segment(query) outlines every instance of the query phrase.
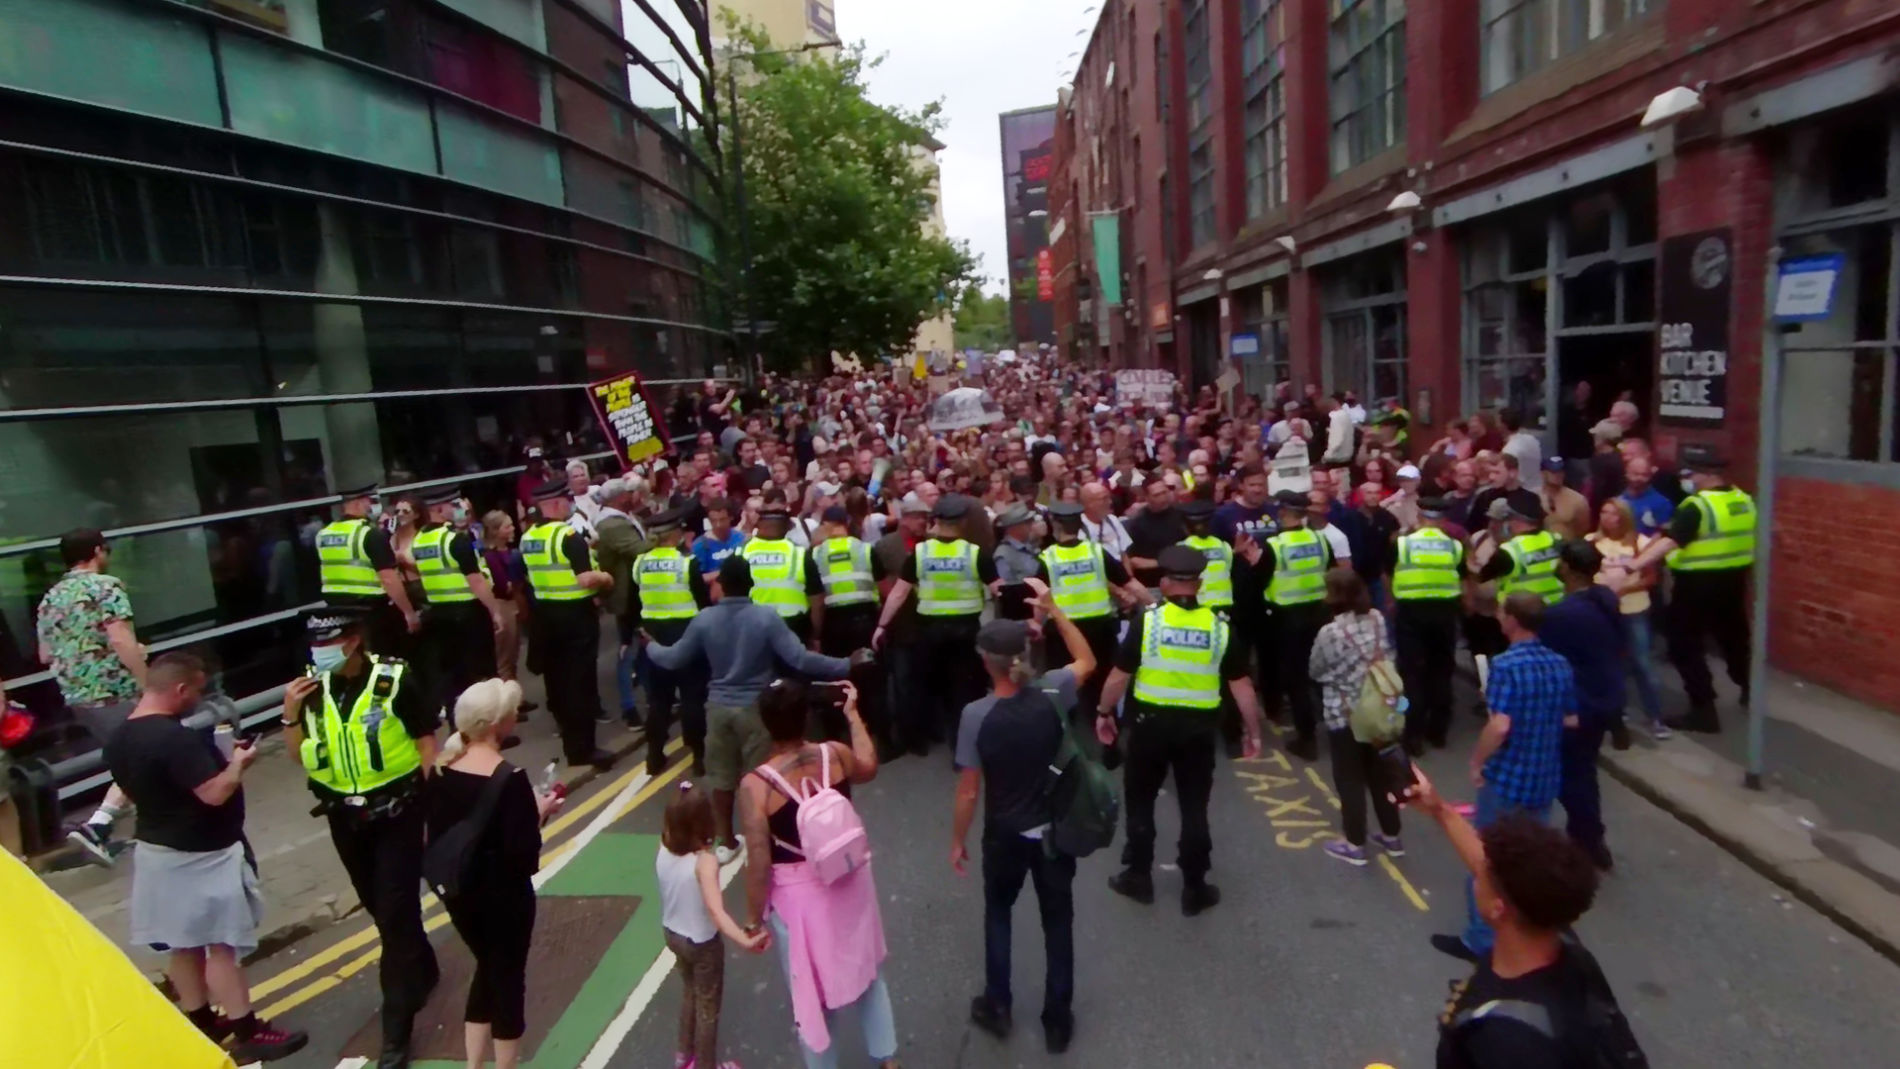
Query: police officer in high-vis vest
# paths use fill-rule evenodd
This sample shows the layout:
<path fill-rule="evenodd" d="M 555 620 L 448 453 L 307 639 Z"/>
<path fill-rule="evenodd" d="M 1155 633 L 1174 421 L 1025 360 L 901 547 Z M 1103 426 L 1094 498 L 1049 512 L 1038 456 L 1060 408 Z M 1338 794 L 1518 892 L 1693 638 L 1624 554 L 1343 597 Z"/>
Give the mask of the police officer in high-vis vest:
<path fill-rule="evenodd" d="M 560 732 L 564 755 L 570 765 L 588 764 L 603 770 L 612 766 L 615 756 L 596 745 L 596 722 L 601 716 L 598 668 L 600 641 L 600 611 L 593 598 L 612 587 L 612 577 L 594 567 L 587 539 L 568 522 L 573 506 L 565 477 L 541 485 L 533 496 L 543 519 L 522 534 L 520 548 L 528 579 L 531 612 L 529 634 L 544 682 L 548 706 Z"/>
<path fill-rule="evenodd" d="M 373 920 L 381 944 L 382 1048 L 378 1069 L 403 1069 L 407 1064 L 412 1023 L 440 975 L 421 917 L 421 862 L 424 844 L 423 780 L 434 772 L 438 709 L 405 661 L 375 657 L 366 647 L 364 632 L 369 610 L 358 604 L 315 608 L 304 615 L 312 668 L 287 686 L 283 710 L 286 748 L 305 774 L 358 899 Z"/>
<path fill-rule="evenodd" d="M 1078 681 L 1077 709 L 1093 710 L 1107 675 L 1121 621 L 1119 610 L 1122 603 L 1153 604 L 1147 589 L 1136 582 L 1120 560 L 1105 551 L 1100 543 L 1082 539 L 1083 506 L 1070 502 L 1059 502 L 1049 507 L 1053 544 L 1041 552 L 1036 576 L 1050 588 L 1051 596 L 1086 639 L 1098 665 L 1089 679 Z M 1046 668 L 1058 668 L 1069 664 L 1066 646 L 1050 633 L 1043 644 Z"/>
<path fill-rule="evenodd" d="M 905 703 L 898 713 L 902 741 L 914 754 L 927 754 L 930 742 L 948 739 L 965 705 L 983 696 L 988 678 L 974 646 L 986 595 L 994 596 L 1000 582 L 992 553 L 960 537 L 960 527 L 973 502 L 963 495 L 944 495 L 933 510 L 934 527 L 931 536 L 917 544 L 885 601 L 873 639 L 874 648 L 881 648 L 889 626 L 905 605 L 915 596 L 919 627 Z"/>
<path fill-rule="evenodd" d="M 1211 501 L 1193 500 L 1179 507 L 1187 526 L 1187 536 L 1181 544 L 1202 553 L 1207 562 L 1200 589 L 1200 603 L 1208 607 L 1231 614 L 1235 605 L 1234 582 L 1235 553 L 1232 546 L 1211 534 L 1211 522 L 1217 507 Z"/>
<path fill-rule="evenodd" d="M 740 548 L 739 555 L 747 560 L 751 567 L 754 584 L 751 594 L 753 601 L 773 608 L 804 645 L 811 647 L 813 640 L 811 610 L 813 605 L 822 601 L 824 591 L 817 576 L 808 570 L 805 550 L 788 539 L 792 513 L 783 503 L 768 502 L 759 514 L 757 533 Z"/>
<path fill-rule="evenodd" d="M 806 568 L 819 581 L 824 595 L 812 603 L 812 618 L 820 654 L 847 659 L 857 650 L 870 648 L 880 614 L 880 584 L 886 577 L 885 569 L 872 552 L 870 545 L 850 534 L 850 517 L 841 505 L 831 505 L 820 516 L 820 526 L 807 553 Z M 884 757 L 892 756 L 895 748 L 883 669 L 874 659 L 853 667 L 850 679 L 858 689 L 861 716 Z M 838 706 L 827 710 L 824 725 L 827 738 L 848 742 L 849 726 Z"/>
<path fill-rule="evenodd" d="M 1310 674 L 1310 655 L 1315 640 L 1327 617 L 1324 605 L 1324 576 L 1334 560 L 1328 539 L 1305 526 L 1310 496 L 1297 491 L 1283 490 L 1276 494 L 1279 530 L 1264 546 L 1247 538 L 1236 549 L 1246 558 L 1263 587 L 1276 649 L 1279 655 L 1278 676 L 1294 721 L 1295 739 L 1286 746 L 1289 752 L 1308 761 L 1317 760 L 1318 694 Z"/>
<path fill-rule="evenodd" d="M 341 492 L 340 519 L 318 530 L 316 541 L 320 586 L 324 600 L 332 606 L 351 605 L 371 610 L 369 637 L 372 650 L 380 654 L 393 655 L 408 648 L 421 627 L 420 607 L 412 604 L 404 588 L 388 533 L 377 522 L 380 512 L 374 483 Z"/>
<path fill-rule="evenodd" d="M 1514 495 L 1505 499 L 1509 513 L 1506 522 L 1507 539 L 1478 575 L 1480 582 L 1496 582 L 1499 605 L 1512 593 L 1525 592 L 1535 594 L 1551 605 L 1563 597 L 1563 586 L 1556 573 L 1561 541 L 1553 534 L 1542 529 L 1544 514 L 1540 503 Z"/>
<path fill-rule="evenodd" d="M 1181 903 L 1184 915 L 1196 915 L 1219 902 L 1219 889 L 1207 882 L 1212 846 L 1207 809 L 1212 789 L 1224 683 L 1239 708 L 1243 722 L 1242 754 L 1249 759 L 1260 755 L 1261 712 L 1248 672 L 1247 645 L 1234 641 L 1226 616 L 1198 603 L 1197 591 L 1207 563 L 1204 555 L 1178 543 L 1160 550 L 1157 559 L 1163 603 L 1144 611 L 1120 644 L 1097 707 L 1096 737 L 1107 747 L 1123 737 L 1127 837 L 1122 857 L 1124 869 L 1109 881 L 1110 889 L 1144 904 L 1152 902 L 1156 796 L 1171 771 L 1181 811 L 1177 861 L 1184 880 Z M 1119 723 L 1116 710 L 1127 698 Z"/>
<path fill-rule="evenodd" d="M 1458 622 L 1463 610 L 1464 544 L 1442 528 L 1448 504 L 1440 497 L 1420 500 L 1420 528 L 1397 539 L 1391 587 L 1396 606 L 1395 621 L 1398 665 L 1410 703 L 1403 736 L 1406 749 L 1416 757 L 1427 743 L 1440 749 L 1446 745 L 1451 716 Z"/>
<path fill-rule="evenodd" d="M 501 608 L 493 593 L 487 562 L 472 534 L 462 528 L 467 517 L 458 488 L 436 491 L 427 501 L 427 523 L 414 537 L 411 549 L 427 604 L 423 617 L 416 667 L 422 671 L 436 705 L 446 710 L 471 683 L 496 675 L 494 634 L 503 628 Z"/>
<path fill-rule="evenodd" d="M 642 642 L 651 641 L 666 645 L 676 644 L 699 611 L 711 604 L 710 592 L 694 558 L 680 548 L 685 536 L 683 525 L 689 508 L 682 506 L 653 516 L 646 528 L 657 544 L 636 558 L 631 567 L 631 584 L 623 628 Z M 645 725 L 648 774 L 658 778 L 667 765 L 665 752 L 676 701 L 680 708 L 682 736 L 693 756 L 695 775 L 703 775 L 709 676 L 703 661 L 681 671 L 666 669 L 648 661 L 643 677 L 649 703 Z"/>
<path fill-rule="evenodd" d="M 1668 526 L 1648 547 L 1628 561 L 1605 565 L 1606 569 L 1637 577 L 1659 560 L 1665 560 L 1675 582 L 1664 620 L 1669 655 L 1679 671 L 1692 709 L 1679 726 L 1692 731 L 1715 733 L 1720 731 L 1713 681 L 1705 656 L 1705 637 L 1712 636 L 1726 663 L 1729 678 L 1739 688 L 1741 705 L 1749 704 L 1750 641 L 1747 591 L 1757 552 L 1758 513 L 1752 498 L 1727 480 L 1723 458 L 1712 455 L 1684 473 L 1685 490 L 1694 490 L 1677 508 Z"/>

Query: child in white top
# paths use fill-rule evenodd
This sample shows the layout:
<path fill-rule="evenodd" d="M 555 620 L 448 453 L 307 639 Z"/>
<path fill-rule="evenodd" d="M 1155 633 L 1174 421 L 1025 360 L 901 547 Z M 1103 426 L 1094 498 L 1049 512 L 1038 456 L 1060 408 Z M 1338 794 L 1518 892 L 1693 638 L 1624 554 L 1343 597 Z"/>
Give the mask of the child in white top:
<path fill-rule="evenodd" d="M 748 936 L 725 910 L 718 865 L 713 852 L 714 825 L 710 796 L 685 780 L 664 811 L 661 844 L 656 860 L 665 943 L 675 956 L 684 987 L 675 1069 L 738 1069 L 737 1063 L 716 1061 L 718 1020 L 723 991 L 724 954 L 720 934 L 752 953 L 764 952 L 770 940 L 766 931 Z"/>

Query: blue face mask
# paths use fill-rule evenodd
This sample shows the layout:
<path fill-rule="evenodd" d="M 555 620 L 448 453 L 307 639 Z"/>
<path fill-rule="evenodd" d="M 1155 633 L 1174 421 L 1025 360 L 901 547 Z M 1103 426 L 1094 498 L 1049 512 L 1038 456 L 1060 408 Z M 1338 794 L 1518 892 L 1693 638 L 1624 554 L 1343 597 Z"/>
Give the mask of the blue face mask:
<path fill-rule="evenodd" d="M 458 525 L 466 523 L 470 514 L 467 509 L 460 506 L 457 506 L 452 509 L 451 518 L 452 522 Z"/>
<path fill-rule="evenodd" d="M 340 668 L 348 659 L 348 653 L 341 644 L 313 646 L 311 652 L 313 666 L 320 673 L 328 673 Z"/>

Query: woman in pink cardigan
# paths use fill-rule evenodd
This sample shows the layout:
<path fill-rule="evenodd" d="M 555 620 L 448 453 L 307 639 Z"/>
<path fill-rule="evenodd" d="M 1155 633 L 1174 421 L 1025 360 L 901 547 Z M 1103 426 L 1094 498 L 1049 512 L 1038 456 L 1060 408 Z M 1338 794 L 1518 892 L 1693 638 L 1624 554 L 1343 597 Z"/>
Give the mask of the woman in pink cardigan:
<path fill-rule="evenodd" d="M 799 804 L 784 788 L 803 796 L 828 784 L 849 798 L 852 786 L 871 781 L 877 770 L 876 748 L 859 714 L 856 689 L 842 683 L 851 744 L 805 742 L 809 695 L 803 683 L 780 679 L 759 696 L 759 713 L 773 745 L 766 762 L 741 780 L 737 806 L 747 851 L 746 882 L 750 933 L 768 924 L 790 986 L 797 1036 L 807 1069 L 833 1069 L 838 1061 L 829 1028 L 835 1011 L 857 1005 L 867 1050 L 883 1069 L 897 1069 L 897 1041 L 890 996 L 881 971 L 887 948 L 870 865 L 826 884 L 804 861 L 797 823 Z"/>

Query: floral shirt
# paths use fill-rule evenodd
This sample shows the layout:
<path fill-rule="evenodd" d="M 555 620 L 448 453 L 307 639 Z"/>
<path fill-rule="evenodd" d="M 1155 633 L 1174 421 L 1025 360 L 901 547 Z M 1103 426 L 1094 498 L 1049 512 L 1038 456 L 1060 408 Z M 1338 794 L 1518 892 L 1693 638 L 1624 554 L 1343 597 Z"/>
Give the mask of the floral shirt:
<path fill-rule="evenodd" d="M 120 578 L 87 571 L 69 571 L 47 592 L 38 609 L 37 636 L 67 704 L 101 704 L 137 699 L 141 687 L 107 642 L 106 626 L 113 621 L 132 621 L 132 606 Z"/>

